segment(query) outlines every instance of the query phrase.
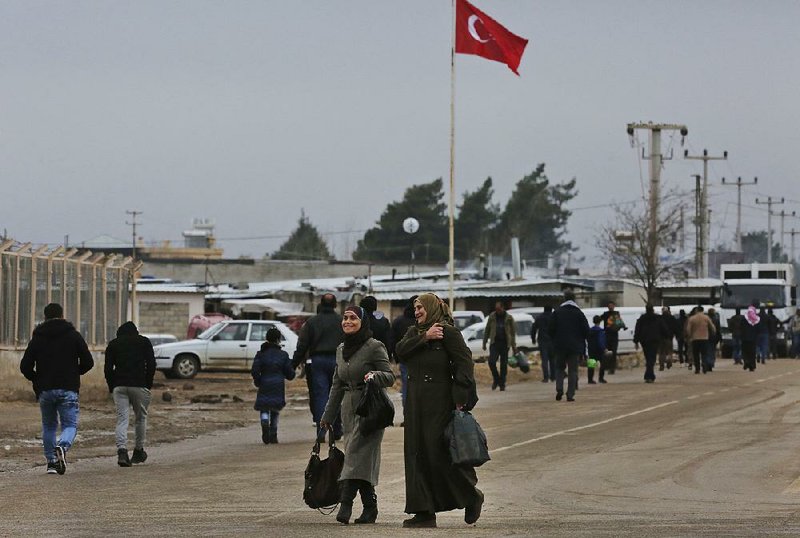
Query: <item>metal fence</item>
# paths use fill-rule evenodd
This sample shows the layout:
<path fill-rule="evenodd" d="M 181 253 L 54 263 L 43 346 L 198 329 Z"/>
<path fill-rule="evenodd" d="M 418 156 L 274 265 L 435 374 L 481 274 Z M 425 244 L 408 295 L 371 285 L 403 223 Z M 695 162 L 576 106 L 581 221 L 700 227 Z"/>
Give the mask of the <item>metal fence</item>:
<path fill-rule="evenodd" d="M 0 349 L 20 349 L 27 344 L 36 325 L 43 320 L 43 309 L 48 303 L 55 302 L 63 306 L 65 319 L 73 323 L 91 347 L 103 346 L 114 337 L 117 327 L 128 318 L 129 284 L 134 283 L 131 293 L 135 294 L 135 279 L 130 278 L 141 265 L 128 256 L 95 254 L 90 251 L 43 246 L 33 249 L 31 243 L 22 244 L 10 239 L 0 241 Z"/>

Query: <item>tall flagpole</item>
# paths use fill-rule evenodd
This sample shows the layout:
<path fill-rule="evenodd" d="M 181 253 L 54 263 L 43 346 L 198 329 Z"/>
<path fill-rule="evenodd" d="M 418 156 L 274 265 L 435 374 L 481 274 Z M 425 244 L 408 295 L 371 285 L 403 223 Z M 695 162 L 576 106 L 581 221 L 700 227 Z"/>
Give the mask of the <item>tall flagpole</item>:
<path fill-rule="evenodd" d="M 451 90 L 450 113 L 450 188 L 449 211 L 449 306 L 451 311 L 454 310 L 454 218 L 455 194 L 455 179 L 454 175 L 455 153 L 455 55 L 456 23 L 456 0 L 452 0 L 452 23 L 451 46 Z"/>

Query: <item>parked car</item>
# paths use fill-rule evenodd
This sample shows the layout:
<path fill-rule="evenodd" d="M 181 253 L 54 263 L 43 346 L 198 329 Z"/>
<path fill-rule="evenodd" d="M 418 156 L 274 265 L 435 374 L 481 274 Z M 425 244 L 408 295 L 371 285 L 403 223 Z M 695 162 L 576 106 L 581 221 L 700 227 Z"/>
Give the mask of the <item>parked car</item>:
<path fill-rule="evenodd" d="M 462 330 L 469 326 L 482 321 L 486 318 L 482 311 L 468 311 L 453 311 L 452 315 L 457 329 Z"/>
<path fill-rule="evenodd" d="M 228 320 L 216 324 L 200 334 L 197 338 L 180 342 L 163 344 L 154 347 L 156 359 L 156 368 L 169 378 L 192 378 L 201 370 L 217 369 L 247 371 L 252 367 L 253 358 L 265 340 L 267 331 L 274 326 L 281 331 L 283 348 L 291 357 L 296 349 L 298 337 L 284 323 L 277 321 L 243 320 Z"/>
<path fill-rule="evenodd" d="M 177 336 L 170 334 L 141 334 L 148 338 L 153 346 L 169 343 L 177 342 L 178 340 Z"/>
<path fill-rule="evenodd" d="M 204 314 L 199 314 L 192 317 L 187 328 L 187 339 L 191 339 L 198 338 L 201 333 L 216 324 L 222 321 L 232 319 L 228 316 L 221 313 L 208 312 Z"/>
<path fill-rule="evenodd" d="M 517 346 L 519 350 L 526 353 L 536 349 L 531 339 L 531 334 L 533 322 L 532 315 L 521 313 L 512 314 L 515 324 Z M 467 345 L 472 352 L 473 359 L 481 359 L 488 356 L 488 342 L 486 351 L 482 349 L 484 332 L 486 324 L 485 320 L 469 326 L 462 330 L 462 335 Z"/>

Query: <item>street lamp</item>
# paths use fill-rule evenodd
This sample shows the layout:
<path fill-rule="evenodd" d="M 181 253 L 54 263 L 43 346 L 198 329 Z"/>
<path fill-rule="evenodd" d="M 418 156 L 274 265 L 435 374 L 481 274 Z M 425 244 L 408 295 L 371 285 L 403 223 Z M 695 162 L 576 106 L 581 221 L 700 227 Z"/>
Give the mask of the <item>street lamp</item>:
<path fill-rule="evenodd" d="M 411 236 L 411 271 L 410 269 L 411 276 L 413 279 L 414 271 L 414 263 L 415 259 L 413 237 L 415 233 L 419 230 L 420 225 L 418 219 L 411 217 L 407 217 L 403 222 L 403 230 Z"/>

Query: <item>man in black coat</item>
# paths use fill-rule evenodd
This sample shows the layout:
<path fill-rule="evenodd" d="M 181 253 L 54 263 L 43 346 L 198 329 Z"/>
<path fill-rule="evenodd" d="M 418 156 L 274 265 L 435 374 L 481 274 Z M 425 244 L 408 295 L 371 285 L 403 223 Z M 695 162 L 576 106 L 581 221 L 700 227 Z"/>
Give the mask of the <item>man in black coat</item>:
<path fill-rule="evenodd" d="M 368 323 L 372 333 L 372 337 L 384 344 L 388 353 L 392 346 L 391 340 L 392 336 L 391 326 L 389 321 L 383 313 L 377 310 L 377 299 L 373 296 L 365 296 L 360 302 L 360 306 L 366 311 Z"/>
<path fill-rule="evenodd" d="M 645 358 L 646 366 L 643 380 L 647 383 L 653 383 L 655 380 L 654 368 L 657 357 L 660 342 L 669 337 L 671 346 L 671 334 L 665 321 L 665 318 L 660 315 L 654 313 L 654 308 L 652 304 L 647 304 L 645 313 L 638 318 L 635 327 L 633 340 L 636 348 L 641 344 Z"/>
<path fill-rule="evenodd" d="M 151 399 L 151 391 L 156 366 L 152 344 L 149 339 L 139 334 L 137 327 L 133 322 L 128 321 L 118 328 L 115 338 L 106 347 L 104 372 L 106 381 L 115 403 L 117 419 L 115 437 L 119 467 L 129 467 L 133 464 L 143 463 L 148 458 L 144 448 L 146 434 L 148 409 Z M 128 457 L 127 442 L 130 409 L 132 405 L 135 417 L 135 444 L 132 458 Z"/>
<path fill-rule="evenodd" d="M 578 362 L 581 355 L 585 354 L 586 344 L 590 329 L 587 319 L 575 301 L 575 293 L 571 290 L 565 290 L 564 295 L 565 301 L 554 311 L 550 321 L 548 331 L 552 340 L 556 364 L 556 400 L 561 400 L 564 392 L 563 384 L 566 369 L 568 371 L 567 401 L 572 402 L 577 387 L 578 373 Z"/>
<path fill-rule="evenodd" d="M 343 341 L 344 335 L 341 325 L 341 316 L 335 312 L 336 298 L 332 293 L 326 293 L 321 297 L 317 315 L 311 317 L 303 326 L 300 332 L 296 349 L 291 365 L 296 368 L 305 361 L 306 365 L 306 374 L 311 376 L 309 386 L 309 396 L 313 419 L 318 428 L 318 434 L 325 433 L 319 427 L 319 423 L 326 407 L 336 366 L 336 349 Z M 337 440 L 343 435 L 341 419 L 339 416 L 333 426 L 334 435 Z"/>
<path fill-rule="evenodd" d="M 86 343 L 71 323 L 63 319 L 63 309 L 60 304 L 50 303 L 44 309 L 45 321 L 35 328 L 20 364 L 21 373 L 32 382 L 34 391 L 39 402 L 42 419 L 42 439 L 48 474 L 64 474 L 66 470 L 66 453 L 71 447 L 78 431 L 80 376 L 88 372 L 94 365 L 94 361 Z M 61 423 L 61 437 L 56 441 L 59 419 Z"/>
<path fill-rule="evenodd" d="M 538 339 L 540 356 L 542 373 L 543 377 L 542 382 L 556 381 L 556 371 L 552 340 L 549 333 L 549 325 L 553 310 L 552 306 L 546 305 L 543 312 L 536 317 L 532 326 L 531 338 L 533 344 L 536 344 L 538 335 Z"/>

